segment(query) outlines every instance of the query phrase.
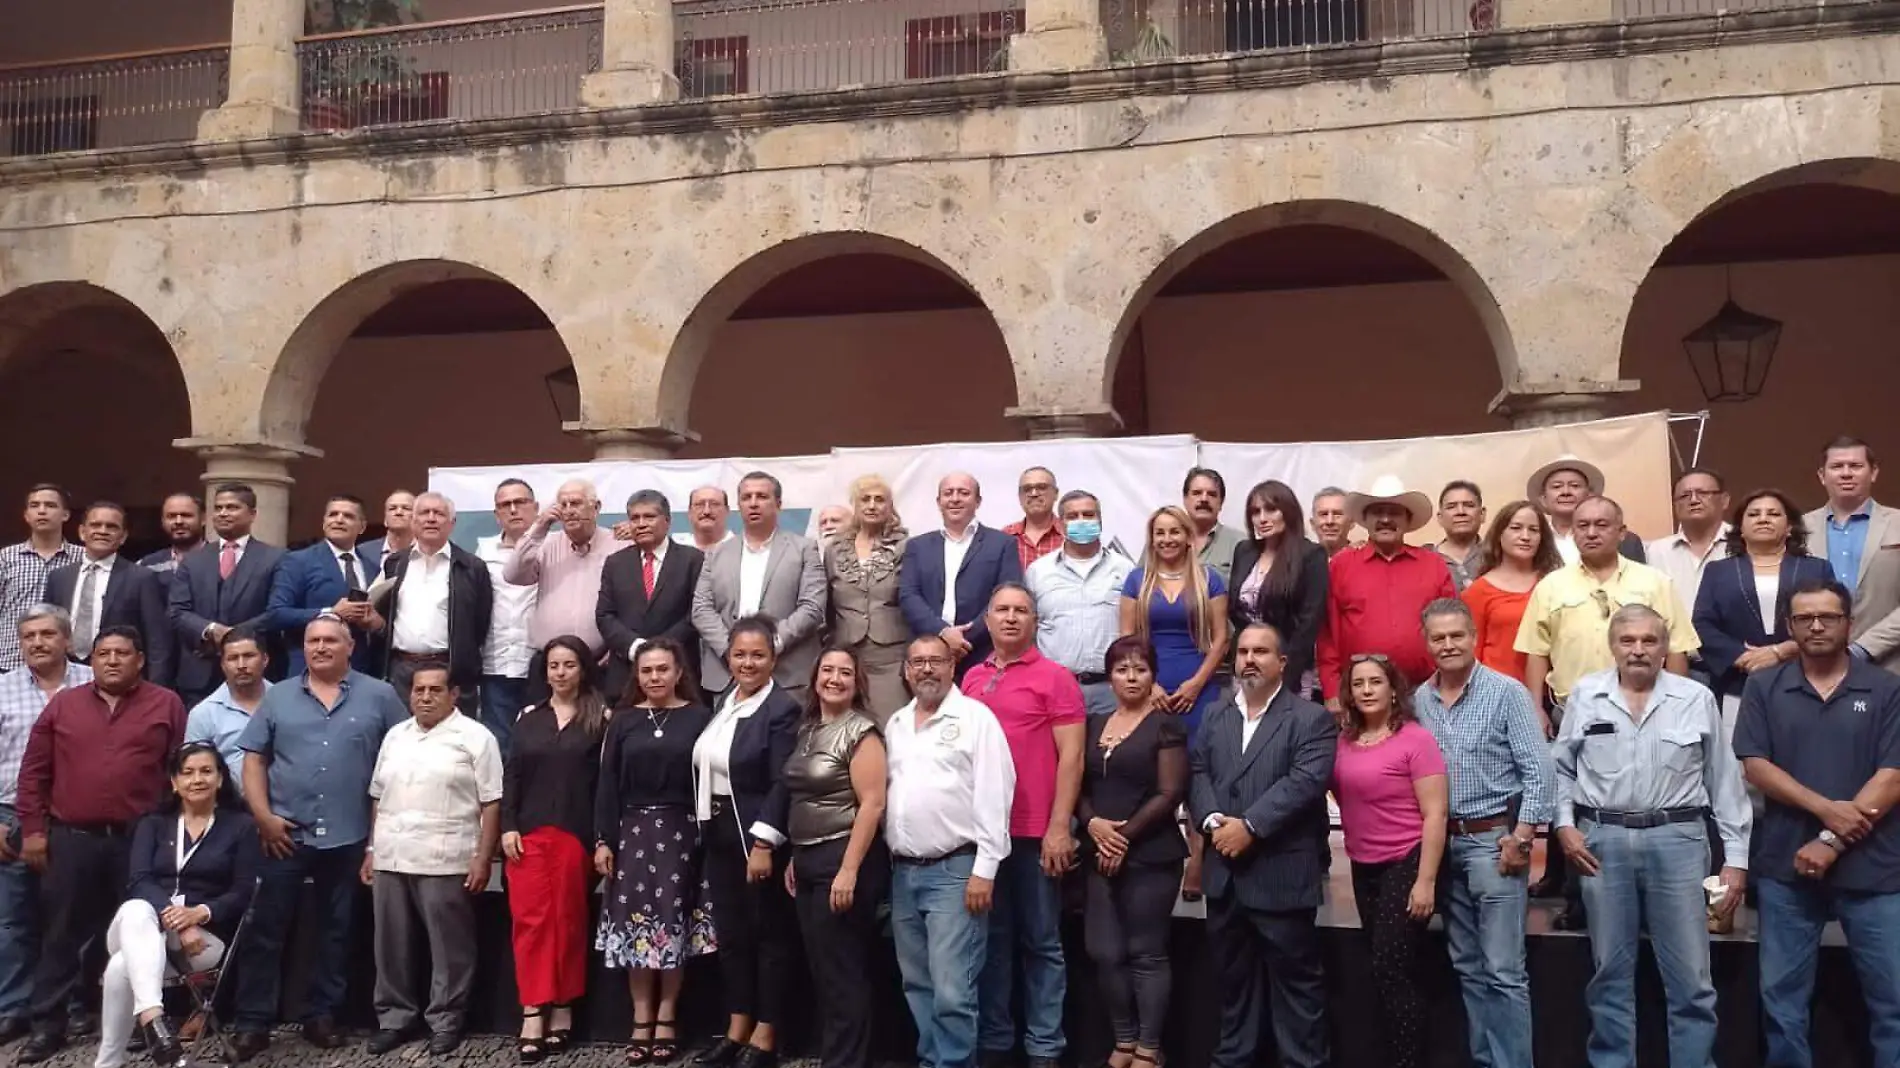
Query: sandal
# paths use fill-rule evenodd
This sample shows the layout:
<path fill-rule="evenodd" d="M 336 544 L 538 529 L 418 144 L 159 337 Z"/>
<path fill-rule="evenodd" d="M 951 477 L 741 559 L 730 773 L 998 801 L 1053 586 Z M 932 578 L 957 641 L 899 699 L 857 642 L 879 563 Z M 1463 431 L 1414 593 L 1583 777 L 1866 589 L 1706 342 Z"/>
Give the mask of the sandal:
<path fill-rule="evenodd" d="M 518 1062 L 525 1065 L 538 1063 L 546 1056 L 545 1035 L 536 1037 L 519 1037 L 517 1045 Z M 523 1010 L 522 1017 L 524 1022 L 531 1019 L 540 1019 L 543 1015 L 538 1008 L 532 1011 Z"/>
<path fill-rule="evenodd" d="M 680 1052 L 677 1035 L 677 1022 L 673 1020 L 657 1020 L 654 1025 L 655 1037 L 650 1048 L 651 1060 L 652 1065 L 668 1065 L 677 1059 Z M 660 1028 L 672 1029 L 676 1032 L 674 1036 L 661 1038 L 657 1033 Z"/>
<path fill-rule="evenodd" d="M 569 1011 L 569 1026 L 560 1028 L 550 1028 L 547 1033 L 546 1047 L 549 1055 L 557 1055 L 566 1051 L 571 1046 L 572 1022 L 572 1002 L 568 1003 L 558 1003 L 550 1005 L 550 1024 L 552 1012 L 562 1010 Z"/>
<path fill-rule="evenodd" d="M 651 1032 L 655 1030 L 655 1023 L 635 1023 L 632 1028 L 634 1036 L 627 1045 L 625 1051 L 625 1064 L 636 1068 L 649 1064 L 651 1059 L 653 1040 L 649 1038 L 645 1039 L 638 1037 L 642 1032 Z"/>
<path fill-rule="evenodd" d="M 1158 1049 L 1148 1054 L 1144 1054 L 1138 1051 L 1134 1054 L 1133 1060 L 1136 1065 L 1147 1065 L 1151 1068 L 1158 1068 L 1164 1062 L 1161 1053 Z"/>
<path fill-rule="evenodd" d="M 1108 1068 L 1115 1068 L 1115 1058 L 1125 1056 L 1130 1058 L 1129 1064 L 1132 1065 L 1132 1060 L 1138 1049 L 1132 1044 L 1116 1043 L 1110 1058 L 1107 1064 Z"/>

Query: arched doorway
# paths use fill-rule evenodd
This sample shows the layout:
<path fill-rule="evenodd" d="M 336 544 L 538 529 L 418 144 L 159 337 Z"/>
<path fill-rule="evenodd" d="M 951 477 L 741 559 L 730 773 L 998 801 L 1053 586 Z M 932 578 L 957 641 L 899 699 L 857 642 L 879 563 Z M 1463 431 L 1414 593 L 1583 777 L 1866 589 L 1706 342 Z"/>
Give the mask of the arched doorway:
<path fill-rule="evenodd" d="M 161 329 L 130 300 L 88 283 L 64 282 L 29 286 L 0 296 L 0 458 L 0 542 L 18 540 L 18 506 L 30 485 L 47 480 L 66 487 L 77 510 L 96 498 L 115 500 L 128 507 L 128 553 L 150 551 L 166 544 L 158 524 L 161 501 L 172 492 L 199 490 L 200 461 L 171 444 L 191 434 L 190 397 L 175 354 Z"/>
<path fill-rule="evenodd" d="M 1515 358 L 1496 300 L 1461 255 L 1424 228 L 1378 209 L 1339 201 L 1270 206 L 1229 219 L 1184 243 L 1153 273 L 1124 316 L 1109 385 L 1110 399 L 1129 433 L 1191 433 L 1208 440 L 1269 441 L 1372 439 L 1506 429 L 1507 421 L 1486 411 L 1500 387 L 1500 367 Z"/>
<path fill-rule="evenodd" d="M 1725 474 L 1736 493 L 1757 486 L 1780 486 L 1808 506 L 1823 500 L 1814 472 L 1825 441 L 1843 432 L 1866 438 L 1878 454 L 1900 455 L 1900 435 L 1890 405 L 1900 393 L 1900 365 L 1893 348 L 1900 326 L 1900 163 L 1825 164 L 1782 173 L 1734 191 L 1690 222 L 1661 253 L 1637 292 L 1624 333 L 1622 375 L 1642 381 L 1642 390 L 1627 401 L 1634 409 L 1710 410 L 1700 460 Z M 1757 397 L 1711 403 L 1694 371 L 1683 341 L 1731 300 L 1744 311 L 1779 323 L 1779 335 Z"/>
<path fill-rule="evenodd" d="M 265 424 L 284 440 L 303 441 L 324 453 L 295 466 L 290 529 L 293 544 L 312 537 L 323 500 L 331 493 L 348 492 L 363 497 L 376 517 L 381 498 L 396 488 L 421 489 L 430 467 L 586 460 L 593 450 L 562 431 L 562 422 L 578 419 L 578 388 L 566 348 L 543 309 L 515 285 L 478 267 L 444 261 L 413 261 L 379 269 L 352 280 L 318 305 L 293 336 L 266 398 Z"/>
<path fill-rule="evenodd" d="M 835 447 L 1003 440 L 1022 436 L 1004 414 L 1017 397 L 1010 353 L 991 313 L 969 285 L 941 261 L 912 245 L 881 235 L 832 233 L 799 238 L 758 254 L 734 269 L 701 299 L 669 358 L 661 389 L 688 388 L 688 424 L 700 439 L 681 452 L 685 456 L 756 456 L 817 454 Z"/>

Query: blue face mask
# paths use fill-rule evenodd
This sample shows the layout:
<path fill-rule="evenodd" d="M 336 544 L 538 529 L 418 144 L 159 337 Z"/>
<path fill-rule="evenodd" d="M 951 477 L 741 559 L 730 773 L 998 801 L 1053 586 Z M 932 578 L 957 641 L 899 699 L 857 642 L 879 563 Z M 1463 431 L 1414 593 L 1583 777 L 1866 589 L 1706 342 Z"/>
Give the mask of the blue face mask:
<path fill-rule="evenodd" d="M 1078 544 L 1092 544 L 1098 541 L 1102 532 L 1100 520 L 1070 520 L 1065 523 L 1065 535 L 1067 539 Z"/>

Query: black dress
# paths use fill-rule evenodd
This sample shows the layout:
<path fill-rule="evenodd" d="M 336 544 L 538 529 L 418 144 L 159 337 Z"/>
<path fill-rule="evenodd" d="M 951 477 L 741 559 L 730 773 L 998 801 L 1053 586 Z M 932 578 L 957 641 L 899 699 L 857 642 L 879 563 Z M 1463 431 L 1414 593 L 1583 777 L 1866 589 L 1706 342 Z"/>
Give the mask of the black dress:
<path fill-rule="evenodd" d="M 595 810 L 595 835 L 614 849 L 615 862 L 611 885 L 605 890 L 596 944 L 609 968 L 669 970 L 682 967 L 688 958 L 715 951 L 710 900 L 699 861 L 699 830 L 692 818 L 692 749 L 711 718 L 707 708 L 691 705 L 669 710 L 635 706 L 617 710 L 605 735 Z"/>

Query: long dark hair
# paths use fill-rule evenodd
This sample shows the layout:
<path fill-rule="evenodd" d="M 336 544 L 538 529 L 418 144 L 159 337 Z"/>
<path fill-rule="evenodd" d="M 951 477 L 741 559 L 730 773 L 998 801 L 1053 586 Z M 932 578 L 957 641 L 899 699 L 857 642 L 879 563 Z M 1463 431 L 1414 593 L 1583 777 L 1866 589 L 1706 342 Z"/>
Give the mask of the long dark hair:
<path fill-rule="evenodd" d="M 1741 497 L 1733 507 L 1727 519 L 1730 529 L 1723 542 L 1730 557 L 1747 557 L 1747 548 L 1742 533 L 1742 520 L 1750 504 L 1765 498 L 1773 499 L 1781 505 L 1788 524 L 1788 532 L 1784 544 L 1786 553 L 1791 556 L 1808 556 L 1808 533 L 1802 514 L 1788 495 L 1777 488 L 1756 489 Z"/>
<path fill-rule="evenodd" d="M 599 739 L 603 733 L 607 717 L 607 706 L 600 690 L 599 670 L 596 659 L 585 641 L 576 635 L 560 635 L 547 642 L 543 649 L 543 662 L 557 648 L 567 650 L 576 657 L 581 668 L 580 684 L 576 697 L 576 714 L 588 739 Z"/>
<path fill-rule="evenodd" d="M 638 678 L 639 661 L 652 653 L 663 652 L 670 656 L 679 672 L 674 691 L 676 697 L 690 705 L 700 703 L 697 681 L 682 645 L 672 638 L 662 637 L 643 642 L 634 658 L 631 671 L 619 703 L 625 707 L 645 706 L 646 699 Z"/>
<path fill-rule="evenodd" d="M 1479 576 L 1501 565 L 1505 557 L 1501 542 L 1504 533 L 1518 513 L 1527 509 L 1533 512 L 1537 518 L 1540 533 L 1539 544 L 1532 557 L 1532 569 L 1540 578 L 1563 567 L 1562 558 L 1556 546 L 1556 536 L 1545 509 L 1537 503 L 1527 500 L 1517 500 L 1509 503 L 1496 514 L 1484 536 L 1479 551 L 1481 558 L 1477 572 Z"/>
<path fill-rule="evenodd" d="M 1377 667 L 1385 676 L 1392 694 L 1392 707 L 1387 720 L 1389 731 L 1395 735 L 1405 723 L 1415 721 L 1415 716 L 1405 677 L 1388 658 L 1379 654 L 1361 654 L 1350 659 L 1342 673 L 1339 690 L 1344 732 L 1349 738 L 1356 739 L 1363 734 L 1367 726 L 1363 712 L 1359 708 L 1350 686 L 1354 670 L 1362 664 L 1370 663 Z"/>
<path fill-rule="evenodd" d="M 220 811 L 244 810 L 245 806 L 238 786 L 217 746 L 209 741 L 200 740 L 185 743 L 173 752 L 167 762 L 168 779 L 175 780 L 182 771 L 187 758 L 201 754 L 209 755 L 221 776 L 215 799 L 215 808 Z M 182 810 L 182 799 L 174 790 L 161 804 L 158 811 L 164 814 L 175 815 Z"/>
<path fill-rule="evenodd" d="M 1291 597 L 1303 571 L 1306 554 L 1318 549 L 1304 537 L 1305 515 L 1298 498 L 1286 484 L 1277 480 L 1266 480 L 1254 486 L 1247 495 L 1244 511 L 1247 535 L 1254 546 L 1264 553 L 1269 546 L 1253 534 L 1252 513 L 1256 507 L 1281 514 L 1284 528 L 1271 547 L 1274 558 L 1260 585 L 1256 601 L 1251 607 L 1255 618 L 1265 618 L 1265 606 L 1273 599 L 1285 600 Z M 1244 582 L 1246 575 L 1236 580 Z"/>
<path fill-rule="evenodd" d="M 824 649 L 814 663 L 805 701 L 804 717 L 812 722 L 822 719 L 822 707 L 818 692 L 819 671 L 826 657 L 836 654 L 848 656 L 854 671 L 854 691 L 852 705 L 853 710 L 868 713 L 870 701 L 867 676 L 857 653 L 848 647 L 837 645 L 830 645 Z"/>

